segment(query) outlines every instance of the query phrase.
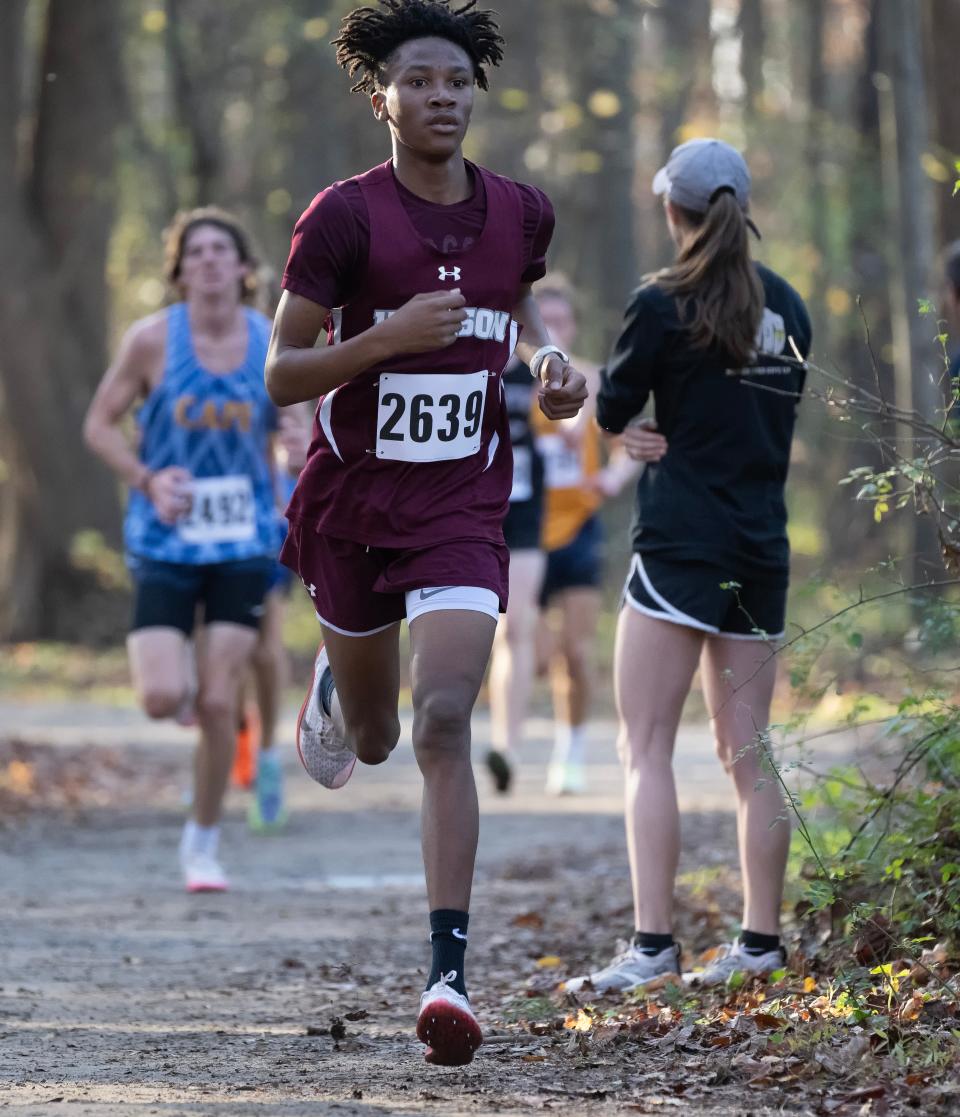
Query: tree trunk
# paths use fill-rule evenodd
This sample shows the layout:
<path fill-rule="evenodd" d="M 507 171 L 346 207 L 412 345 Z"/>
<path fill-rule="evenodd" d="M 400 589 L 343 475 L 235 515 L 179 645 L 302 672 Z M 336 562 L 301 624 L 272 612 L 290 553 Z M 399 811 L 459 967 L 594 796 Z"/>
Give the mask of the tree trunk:
<path fill-rule="evenodd" d="M 957 64 L 957 47 L 960 42 L 960 2 L 956 0 L 930 0 L 924 7 L 926 18 L 927 54 L 931 78 L 932 140 L 949 172 L 944 181 L 938 181 L 935 186 L 939 242 L 945 244 L 960 239 L 960 201 L 953 194 L 955 180 L 960 176 L 953 165 L 960 156 L 960 69 Z"/>
<path fill-rule="evenodd" d="M 756 119 L 765 88 L 763 70 L 766 35 L 763 0 L 741 0 L 738 22 L 741 46 L 740 57 L 740 67 L 744 88 L 745 115 L 748 122 Z"/>
<path fill-rule="evenodd" d="M 932 420 L 945 406 L 942 362 L 931 339 L 931 325 L 919 315 L 919 300 L 929 294 L 934 254 L 932 236 L 932 205 L 928 179 L 923 170 L 922 158 L 927 149 L 927 94 L 924 77 L 920 10 L 916 0 L 881 0 L 881 58 L 887 79 L 881 99 L 884 184 L 892 233 L 895 238 L 896 266 L 890 268 L 894 348 L 896 357 L 896 399 L 899 407 L 914 410 Z M 932 523 L 925 517 L 916 517 L 911 552 L 914 581 L 926 581 L 941 567 Z M 900 452 L 911 458 L 916 450 L 906 439 Z"/>
<path fill-rule="evenodd" d="M 39 98 L 33 140 L 34 165 L 21 175 L 14 159 L 0 159 L 0 240 L 9 258 L 18 260 L 17 274 L 6 279 L 0 304 L 0 344 L 4 415 L 4 448 L 12 466 L 3 499 L 5 512 L 0 551 L 8 561 L 0 574 L 0 639 L 79 635 L 74 621 L 85 578 L 71 563 L 71 549 L 79 532 L 93 530 L 115 545 L 119 540 L 119 492 L 112 476 L 92 459 L 81 438 L 82 419 L 93 388 L 104 368 L 106 351 L 103 294 L 106 245 L 112 223 L 114 134 L 121 111 L 117 1 L 75 5 L 68 0 L 49 0 L 44 41 L 44 86 Z M 0 6 L 0 73 L 0 151 L 13 153 L 22 114 L 16 76 L 21 72 L 23 39 L 22 4 Z"/>

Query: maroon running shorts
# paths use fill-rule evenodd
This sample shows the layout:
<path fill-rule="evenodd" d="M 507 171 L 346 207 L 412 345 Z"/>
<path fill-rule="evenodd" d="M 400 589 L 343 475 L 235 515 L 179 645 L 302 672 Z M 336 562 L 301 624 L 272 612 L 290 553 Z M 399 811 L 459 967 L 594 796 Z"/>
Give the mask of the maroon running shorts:
<path fill-rule="evenodd" d="M 482 540 L 456 540 L 419 548 L 394 549 L 370 546 L 317 533 L 310 525 L 293 523 L 280 553 L 280 561 L 298 575 L 311 597 L 318 618 L 325 626 L 349 635 L 369 635 L 406 618 L 406 592 L 437 587 L 466 586 L 491 590 L 499 599 L 501 613 L 506 611 L 508 592 L 509 552 L 505 544 Z"/>

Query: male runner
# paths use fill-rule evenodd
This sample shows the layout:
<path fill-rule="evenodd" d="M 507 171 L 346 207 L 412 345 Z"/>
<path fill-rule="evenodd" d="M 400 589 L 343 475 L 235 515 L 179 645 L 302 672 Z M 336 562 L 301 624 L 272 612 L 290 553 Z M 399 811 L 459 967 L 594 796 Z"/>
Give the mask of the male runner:
<path fill-rule="evenodd" d="M 330 789 L 345 784 L 357 759 L 373 764 L 384 761 L 398 740 L 399 624 L 408 619 L 412 652 L 413 745 L 424 780 L 422 830 L 433 956 L 417 1026 L 429 1062 L 451 1065 L 468 1063 L 482 1038 L 465 992 L 463 965 L 478 827 L 477 795 L 470 760 L 470 719 L 507 591 L 507 554 L 501 528 L 511 487 L 512 459 L 500 377 L 522 326 L 519 353 L 541 380 L 542 409 L 556 419 L 576 414 L 586 396 L 584 379 L 548 341 L 529 284 L 544 273 L 543 257 L 552 232 L 552 213 L 545 195 L 466 162 L 462 150 L 476 86 L 487 88 L 486 68 L 502 58 L 502 41 L 491 13 L 445 0 L 384 0 L 345 16 L 336 44 L 338 62 L 359 78 L 355 90 L 370 94 L 374 117 L 391 132 L 392 160 L 319 194 L 297 225 L 267 362 L 267 386 L 278 405 L 321 397 L 310 456 L 289 508 L 291 530 L 281 557 L 299 574 L 315 604 L 324 638 L 299 726 L 298 747 L 307 772 Z M 333 345 L 313 348 L 324 326 Z"/>
<path fill-rule="evenodd" d="M 188 892 L 223 891 L 228 884 L 217 857 L 220 813 L 234 746 L 240 683 L 254 650 L 276 544 L 275 508 L 269 441 L 277 416 L 262 383 L 270 323 L 243 303 L 255 290 L 254 262 L 245 232 L 229 214 L 211 207 L 180 214 L 166 234 L 167 278 L 181 300 L 132 325 L 88 408 L 84 431 L 88 444 L 131 488 L 125 524 L 125 544 L 135 583 L 134 615 L 128 650 L 135 687 L 145 712 L 152 718 L 175 717 L 192 698 L 186 652 L 201 605 L 204 629 L 198 648 L 196 711 L 199 727 L 192 812 L 181 839 L 181 863 Z M 121 425 L 138 400 L 139 447 L 134 448 Z"/>
<path fill-rule="evenodd" d="M 257 642 L 252 659 L 252 676 L 255 705 L 249 705 L 242 687 L 240 701 L 240 722 L 232 771 L 233 785 L 253 789 L 254 793 L 248 812 L 248 823 L 255 833 L 276 833 L 286 821 L 281 760 L 274 741 L 283 693 L 289 677 L 289 657 L 282 638 L 287 604 L 294 578 L 293 573 L 276 559 L 272 570 Z M 304 408 L 286 409 L 279 417 L 276 439 L 275 476 L 278 539 L 275 546 L 277 555 L 287 535 L 286 508 L 306 459 L 310 440 L 309 421 Z"/>
<path fill-rule="evenodd" d="M 510 553 L 509 574 L 509 600 L 506 614 L 500 616 L 492 652 L 488 688 L 491 718 L 492 746 L 485 759 L 495 790 L 502 795 L 510 791 L 516 756 L 523 739 L 524 725 L 535 673 L 539 596 L 547 559 L 541 543 L 544 496 L 544 464 L 533 434 L 533 418 L 538 389 L 527 367 L 516 357 L 507 366 L 502 379 L 509 417 L 514 466 L 509 508 L 503 524 L 504 539 Z"/>
<path fill-rule="evenodd" d="M 547 773 L 546 791 L 558 795 L 578 794 L 586 789 L 586 730 L 594 686 L 595 642 L 601 604 L 604 536 L 598 513 L 605 500 L 614 497 L 639 471 L 619 442 L 610 448 L 608 463 L 603 464 L 599 430 L 595 421 L 595 398 L 599 383 L 599 367 L 578 361 L 586 376 L 591 398 L 576 419 L 562 424 L 544 423 L 542 415 L 534 416 L 535 440 L 545 464 L 545 496 L 542 540 L 547 563 L 539 594 L 543 614 L 538 637 L 542 658 L 549 666 L 553 695 L 555 738 Z M 571 352 L 576 340 L 577 328 L 573 291 L 563 282 L 549 280 L 536 291 L 541 317 L 552 335 L 563 348 Z"/>

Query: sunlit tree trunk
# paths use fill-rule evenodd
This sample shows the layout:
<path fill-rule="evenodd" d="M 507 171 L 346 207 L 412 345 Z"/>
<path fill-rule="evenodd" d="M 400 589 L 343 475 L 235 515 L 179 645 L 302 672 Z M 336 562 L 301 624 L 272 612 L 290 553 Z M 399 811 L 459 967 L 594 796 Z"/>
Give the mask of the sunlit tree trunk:
<path fill-rule="evenodd" d="M 919 314 L 919 301 L 930 294 L 934 251 L 932 238 L 933 218 L 929 183 L 921 161 L 927 149 L 927 93 L 924 76 L 920 9 L 915 0 L 881 0 L 881 61 L 886 80 L 882 85 L 881 112 L 884 180 L 896 265 L 890 268 L 893 336 L 896 359 L 895 393 L 898 407 L 915 410 L 931 420 L 941 413 L 945 403 L 944 370 L 932 338 L 933 325 Z M 935 535 L 929 519 L 917 517 L 910 553 L 915 581 L 926 581 L 939 566 Z M 912 458 L 917 449 L 904 437 L 899 452 Z"/>
<path fill-rule="evenodd" d="M 946 165 L 948 174 L 940 175 L 935 187 L 939 238 L 941 245 L 960 238 L 960 199 L 953 196 L 954 182 L 960 175 L 953 165 L 960 156 L 960 70 L 957 58 L 957 50 L 960 43 L 960 4 L 955 0 L 929 0 L 924 9 L 926 20 L 927 53 L 931 81 L 932 137 L 941 165 Z"/>

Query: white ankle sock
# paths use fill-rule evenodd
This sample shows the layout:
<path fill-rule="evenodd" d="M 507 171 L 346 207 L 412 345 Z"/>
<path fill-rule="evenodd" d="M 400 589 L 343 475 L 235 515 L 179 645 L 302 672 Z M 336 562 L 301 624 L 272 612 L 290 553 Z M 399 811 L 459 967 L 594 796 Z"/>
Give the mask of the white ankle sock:
<path fill-rule="evenodd" d="M 573 726 L 557 723 L 555 730 L 555 740 L 551 761 L 559 765 L 568 764 L 581 765 L 585 762 L 586 734 L 584 725 Z"/>
<path fill-rule="evenodd" d="M 218 848 L 219 834 L 219 826 L 215 825 L 208 827 L 201 826 L 194 819 L 190 819 L 185 823 L 180 846 L 181 854 L 204 854 L 215 856 Z"/>

